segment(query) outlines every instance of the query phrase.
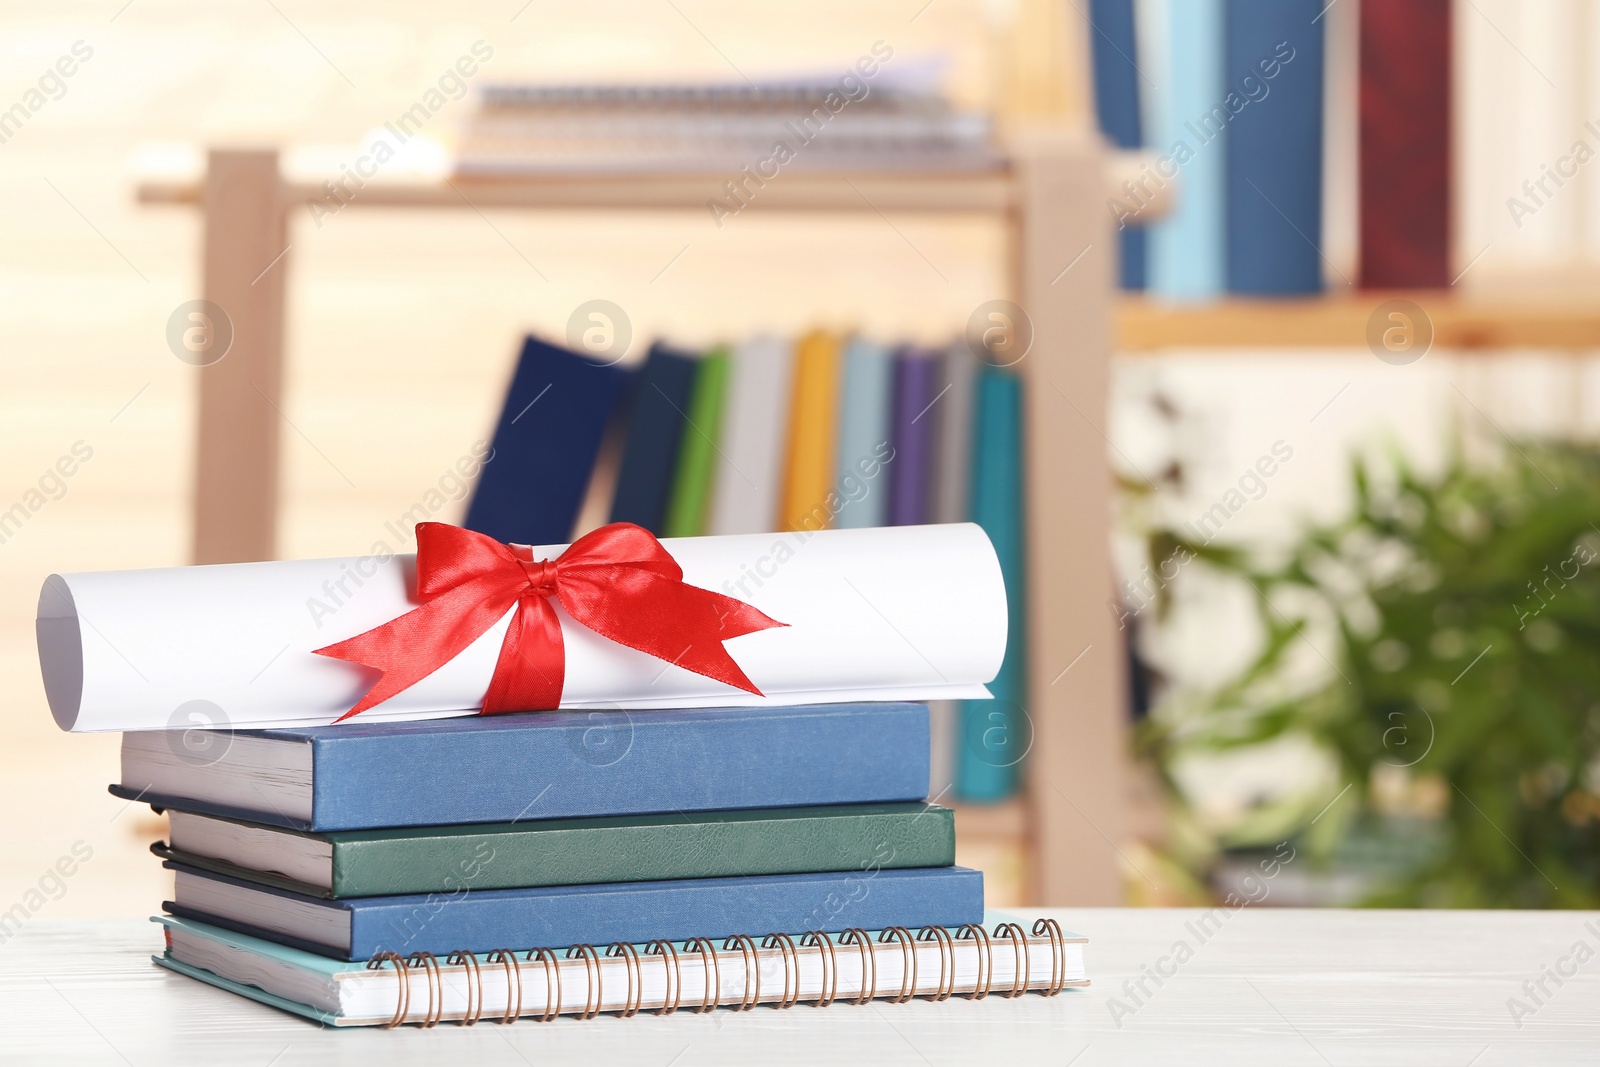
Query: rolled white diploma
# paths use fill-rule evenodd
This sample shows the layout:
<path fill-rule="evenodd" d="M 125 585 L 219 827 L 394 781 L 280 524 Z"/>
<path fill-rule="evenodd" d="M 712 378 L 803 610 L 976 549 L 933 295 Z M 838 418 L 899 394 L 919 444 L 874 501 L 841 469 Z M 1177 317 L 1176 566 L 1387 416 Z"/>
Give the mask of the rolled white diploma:
<path fill-rule="evenodd" d="M 983 698 L 1001 663 L 1007 638 L 1006 598 L 997 556 L 981 527 L 965 524 L 666 539 L 661 543 L 684 570 L 684 582 L 743 599 L 787 626 L 730 639 L 724 646 L 765 696 L 753 695 L 610 641 L 572 620 L 557 602 L 566 656 L 563 709 L 755 706 L 847 701 Z M 36 626 L 42 673 L 51 711 L 61 729 L 77 732 L 186 728 L 199 721 L 235 728 L 325 725 L 347 711 L 379 676 L 374 670 L 312 652 L 389 621 L 416 606 L 414 554 L 50 575 L 41 592 Z M 432 675 L 352 721 L 414 720 L 471 714 L 482 704 L 510 618 L 511 613 Z M 535 547 L 534 559 L 554 559 L 566 546 Z"/>

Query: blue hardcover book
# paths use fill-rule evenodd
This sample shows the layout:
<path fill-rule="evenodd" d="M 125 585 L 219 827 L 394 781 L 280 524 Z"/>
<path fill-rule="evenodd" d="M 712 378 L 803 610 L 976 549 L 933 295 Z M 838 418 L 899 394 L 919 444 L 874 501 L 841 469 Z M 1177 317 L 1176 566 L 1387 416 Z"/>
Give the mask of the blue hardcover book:
<path fill-rule="evenodd" d="M 890 437 L 892 359 L 885 346 L 856 337 L 847 344 L 843 361 L 837 446 L 835 491 L 845 503 L 834 517 L 835 528 L 865 528 L 885 525 L 887 510 L 887 476 L 881 471 L 879 462 Z M 866 476 L 866 471 L 878 471 L 878 484 Z"/>
<path fill-rule="evenodd" d="M 410 722 L 366 723 L 224 733 L 196 760 L 175 740 L 176 732 L 156 731 L 123 734 L 122 780 L 111 792 L 150 804 L 314 831 L 518 821 L 535 819 L 919 800 L 927 795 L 930 744 L 927 708 L 922 704 L 884 702 L 734 709 L 545 712 Z"/>
<path fill-rule="evenodd" d="M 1090 38 L 1094 101 L 1099 129 L 1112 144 L 1121 148 L 1138 148 L 1143 144 L 1138 64 L 1140 60 L 1135 31 L 1134 0 L 1089 0 L 1089 18 L 1093 29 Z M 1140 290 L 1146 287 L 1147 235 L 1144 228 L 1129 225 L 1120 230 L 1120 286 L 1126 290 Z"/>
<path fill-rule="evenodd" d="M 526 544 L 554 544 L 568 541 L 592 475 L 604 431 L 627 384 L 628 372 L 530 337 L 525 340 L 493 438 L 490 459 L 485 461 L 463 525 L 503 542 Z"/>
<path fill-rule="evenodd" d="M 699 361 L 695 356 L 655 343 L 638 373 L 629 410 L 625 444 L 618 470 L 610 520 L 631 522 L 663 536 L 668 503 L 676 472 L 679 448 L 685 428 L 692 389 Z"/>
<path fill-rule="evenodd" d="M 455 951 L 484 953 L 512 945 L 597 945 L 697 938 L 720 939 L 740 934 L 835 932 L 850 928 L 871 928 L 975 925 L 983 920 L 982 872 L 959 867 L 860 870 L 841 872 L 473 891 L 466 876 L 459 892 L 333 900 L 304 896 L 168 862 L 164 866 L 175 871 L 174 899 L 162 905 L 171 914 L 349 961 L 386 953 L 430 952 L 442 959 Z"/>
<path fill-rule="evenodd" d="M 1021 635 L 1025 626 L 1025 593 L 1023 517 L 1022 385 L 1016 373 L 985 365 L 978 370 L 971 487 L 973 520 L 982 526 L 996 549 L 1006 589 L 1009 633 Z M 1025 689 L 1024 640 L 1010 640 L 996 678 L 988 684 L 994 700 L 964 702 L 961 727 L 962 737 L 956 756 L 955 796 L 969 801 L 994 802 L 1007 798 L 1017 788 L 1019 764 L 1031 740 L 1023 716 Z"/>
<path fill-rule="evenodd" d="M 1175 174 L 1178 187 L 1170 214 L 1149 226 L 1149 288 L 1152 293 L 1176 301 L 1215 299 L 1227 284 L 1225 210 L 1229 127 L 1233 114 L 1228 108 L 1223 70 L 1224 0 L 1146 0 L 1140 11 L 1146 15 L 1146 37 L 1160 84 L 1151 94 L 1151 139 L 1161 159 L 1157 176 Z"/>
<path fill-rule="evenodd" d="M 1228 167 L 1226 195 L 1228 282 L 1232 292 L 1255 295 L 1292 295 L 1322 291 L 1321 225 L 1324 69 L 1323 0 L 1227 0 L 1225 70 L 1239 83 L 1231 84 L 1223 106 L 1233 114 L 1226 139 Z"/>

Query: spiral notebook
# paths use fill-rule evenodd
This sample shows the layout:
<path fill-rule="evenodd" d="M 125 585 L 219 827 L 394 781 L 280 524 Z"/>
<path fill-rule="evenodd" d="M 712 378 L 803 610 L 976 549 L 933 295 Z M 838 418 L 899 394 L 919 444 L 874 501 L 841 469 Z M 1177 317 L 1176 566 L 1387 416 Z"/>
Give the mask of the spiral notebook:
<path fill-rule="evenodd" d="M 387 955 L 362 963 L 344 963 L 186 919 L 164 916 L 153 919 L 165 926 L 166 948 L 155 964 L 237 994 L 332 1026 L 434 1026 L 445 1020 L 469 1026 L 483 1020 L 507 1023 L 526 1018 L 547 1022 L 566 1014 L 589 1020 L 607 1012 L 626 1018 L 645 1010 L 663 1016 L 677 1011 L 748 1010 L 762 1004 L 785 1009 L 802 1002 L 822 1007 L 843 1002 L 860 1005 L 882 997 L 901 1004 L 917 997 L 940 1001 L 952 998 L 1018 997 L 1030 992 L 1052 997 L 1067 986 L 1086 986 L 1082 937 L 1064 932 L 1054 920 L 1040 919 L 1029 929 L 999 916 L 993 926 L 927 927 L 914 934 L 901 926 L 874 933 L 852 928 L 839 934 L 737 936 L 716 942 L 704 939 L 518 952 Z"/>

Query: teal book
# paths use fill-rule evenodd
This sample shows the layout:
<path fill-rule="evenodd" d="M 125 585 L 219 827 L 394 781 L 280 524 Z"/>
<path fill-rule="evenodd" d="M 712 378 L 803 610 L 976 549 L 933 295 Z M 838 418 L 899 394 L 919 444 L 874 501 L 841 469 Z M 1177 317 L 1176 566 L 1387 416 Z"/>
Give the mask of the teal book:
<path fill-rule="evenodd" d="M 860 1004 L 873 997 L 907 999 L 1058 994 L 1063 988 L 1087 986 L 1082 938 L 1053 922 L 990 913 L 975 918 L 973 926 L 840 933 L 750 930 L 731 938 L 666 939 L 637 943 L 509 948 L 494 951 L 345 962 L 191 919 L 160 915 L 165 943 L 154 964 L 233 994 L 334 1027 L 498 1023 L 529 1019 L 547 1023 L 563 1015 L 590 1020 L 603 1013 L 621 1016 L 771 1006 Z"/>
<path fill-rule="evenodd" d="M 1217 298 L 1227 287 L 1226 244 L 1227 132 L 1233 115 L 1223 105 L 1227 95 L 1223 69 L 1224 0 L 1142 0 L 1139 10 L 1156 87 L 1149 94 L 1150 146 L 1157 155 L 1156 177 L 1178 183 L 1170 214 L 1148 226 L 1148 289 L 1153 295 L 1175 301 L 1200 301 Z"/>
<path fill-rule="evenodd" d="M 1010 796 L 1017 788 L 1020 762 L 1032 739 L 1025 715 L 1025 596 L 1023 505 L 1023 429 L 1022 384 L 1017 374 L 984 364 L 976 374 L 971 481 L 971 516 L 988 535 L 998 555 L 1006 590 L 1010 639 L 998 674 L 988 686 L 993 700 L 963 702 L 954 788 L 957 798 L 977 802 L 997 802 Z"/>
<path fill-rule="evenodd" d="M 835 528 L 860 528 L 886 525 L 889 485 L 879 460 L 890 436 L 892 359 L 886 347 L 861 338 L 853 338 L 845 349 L 842 369 L 835 488 L 843 505 L 834 520 Z"/>

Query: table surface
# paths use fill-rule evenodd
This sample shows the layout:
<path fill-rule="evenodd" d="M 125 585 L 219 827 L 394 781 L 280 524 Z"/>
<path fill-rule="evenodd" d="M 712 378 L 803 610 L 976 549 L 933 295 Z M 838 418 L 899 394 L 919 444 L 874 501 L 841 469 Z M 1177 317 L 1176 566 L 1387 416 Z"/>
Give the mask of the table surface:
<path fill-rule="evenodd" d="M 850 1006 L 635 1018 L 398 1030 L 329 1030 L 154 967 L 148 958 L 161 942 L 157 927 L 141 921 L 31 921 L 0 946 L 0 1063 L 243 1064 L 264 1067 L 343 1063 L 396 1067 L 413 1063 L 527 1064 L 628 1062 L 663 1067 L 755 1063 L 981 1065 L 998 1061 L 1095 1067 L 1106 1064 L 1435 1064 L 1447 1067 L 1600 1062 L 1600 913 L 1321 911 L 1245 907 L 1205 913 L 1197 910 L 1061 909 L 1037 911 L 1090 938 L 1086 956 L 1093 987 L 1046 998 Z"/>

